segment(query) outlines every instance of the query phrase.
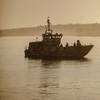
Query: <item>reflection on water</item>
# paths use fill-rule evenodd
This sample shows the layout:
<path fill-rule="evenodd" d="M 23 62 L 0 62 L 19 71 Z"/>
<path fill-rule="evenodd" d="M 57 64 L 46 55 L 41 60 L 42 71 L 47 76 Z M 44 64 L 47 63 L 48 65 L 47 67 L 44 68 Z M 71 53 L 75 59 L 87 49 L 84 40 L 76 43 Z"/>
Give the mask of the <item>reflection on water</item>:
<path fill-rule="evenodd" d="M 58 67 L 56 68 L 60 67 L 58 65 L 60 64 L 61 60 L 41 60 L 41 63 L 42 67 L 49 68 L 47 69 L 51 68 L 55 68 Z"/>
<path fill-rule="evenodd" d="M 46 61 L 42 60 L 41 62 L 42 66 L 40 67 L 42 67 L 40 73 L 41 74 L 40 81 L 40 88 L 39 86 L 40 90 L 40 93 L 41 99 L 46 100 L 49 98 L 50 99 L 55 99 L 56 100 L 58 96 L 58 93 L 57 90 L 58 92 L 57 88 L 59 88 L 59 68 L 57 67 L 60 67 L 56 65 L 58 65 L 58 62 L 50 61 L 44 60 Z"/>
<path fill-rule="evenodd" d="M 100 55 L 99 57 L 100 51 L 100 44 L 98 44 L 100 38 L 96 38 L 95 40 L 91 37 L 83 37 L 85 38 L 80 37 L 83 42 L 85 41 L 91 42 L 95 44 L 95 48 L 90 52 L 86 58 L 79 60 L 40 60 L 42 59 L 36 60 L 28 59 L 24 58 L 24 48 L 27 42 L 33 39 L 30 37 L 3 37 L 5 38 L 0 38 L 0 100 L 99 100 L 100 98 L 100 66 L 99 68 L 100 62 Z M 69 39 L 73 41 L 77 37 L 69 37 Z"/>

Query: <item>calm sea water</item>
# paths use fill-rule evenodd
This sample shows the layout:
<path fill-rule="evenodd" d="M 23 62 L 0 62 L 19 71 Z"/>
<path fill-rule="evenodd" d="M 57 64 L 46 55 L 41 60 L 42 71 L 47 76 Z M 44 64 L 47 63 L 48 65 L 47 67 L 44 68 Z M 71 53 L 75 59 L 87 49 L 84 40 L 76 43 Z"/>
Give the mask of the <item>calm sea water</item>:
<path fill-rule="evenodd" d="M 30 41 L 34 41 L 36 37 L 1 37 L 0 40 L 0 100 L 100 100 L 100 37 L 64 37 L 63 42 L 62 40 L 63 44 L 65 40 L 69 42 L 70 46 L 75 40 L 79 39 L 81 40 L 83 44 L 87 44 L 91 43 L 95 45 L 95 46 L 91 51 L 86 57 L 89 59 L 85 60 L 62 60 L 58 61 L 40 60 L 42 59 L 36 60 L 31 60 L 24 58 L 24 49 L 26 45 L 28 45 L 29 40 Z"/>

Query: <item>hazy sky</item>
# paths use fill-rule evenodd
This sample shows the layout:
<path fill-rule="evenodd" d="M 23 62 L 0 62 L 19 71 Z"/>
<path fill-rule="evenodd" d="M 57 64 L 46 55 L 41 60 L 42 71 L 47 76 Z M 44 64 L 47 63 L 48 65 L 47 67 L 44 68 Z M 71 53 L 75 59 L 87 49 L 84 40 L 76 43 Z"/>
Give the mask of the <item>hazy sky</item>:
<path fill-rule="evenodd" d="M 12 28 L 21 27 L 30 27 L 40 25 L 44 25 L 46 21 L 47 16 L 50 16 L 51 20 L 53 24 L 59 24 L 76 23 L 91 23 L 100 22 L 100 0 L 0 0 L 0 29 Z"/>

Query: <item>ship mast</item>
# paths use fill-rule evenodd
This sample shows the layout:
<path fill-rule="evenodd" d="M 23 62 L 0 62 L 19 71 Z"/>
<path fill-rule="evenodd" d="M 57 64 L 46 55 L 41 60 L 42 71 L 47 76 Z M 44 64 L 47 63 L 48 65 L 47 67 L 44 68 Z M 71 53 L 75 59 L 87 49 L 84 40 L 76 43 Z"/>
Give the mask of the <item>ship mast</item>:
<path fill-rule="evenodd" d="M 50 20 L 48 16 L 47 23 L 47 27 L 48 25 L 47 29 L 48 31 L 52 30 L 50 28 Z"/>
<path fill-rule="evenodd" d="M 46 29 L 47 33 L 52 33 L 51 24 L 49 16 L 47 19 L 47 28 Z"/>

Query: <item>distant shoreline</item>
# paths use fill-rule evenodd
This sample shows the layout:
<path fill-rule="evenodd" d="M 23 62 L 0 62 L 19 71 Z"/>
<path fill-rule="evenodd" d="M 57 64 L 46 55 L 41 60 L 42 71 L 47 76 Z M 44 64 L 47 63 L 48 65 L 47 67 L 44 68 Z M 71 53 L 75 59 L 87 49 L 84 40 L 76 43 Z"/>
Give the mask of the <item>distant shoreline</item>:
<path fill-rule="evenodd" d="M 73 24 L 59 25 L 52 25 L 52 30 L 53 28 L 54 32 L 63 33 L 64 36 L 100 36 L 100 24 L 94 23 L 96 24 Z M 45 28 L 44 26 L 38 26 L 36 27 L 21 28 L 8 29 L 2 30 L 0 30 L 0 37 L 3 36 L 32 36 L 36 35 L 34 36 L 38 35 L 41 36 L 42 34 L 43 32 L 44 34 Z"/>

